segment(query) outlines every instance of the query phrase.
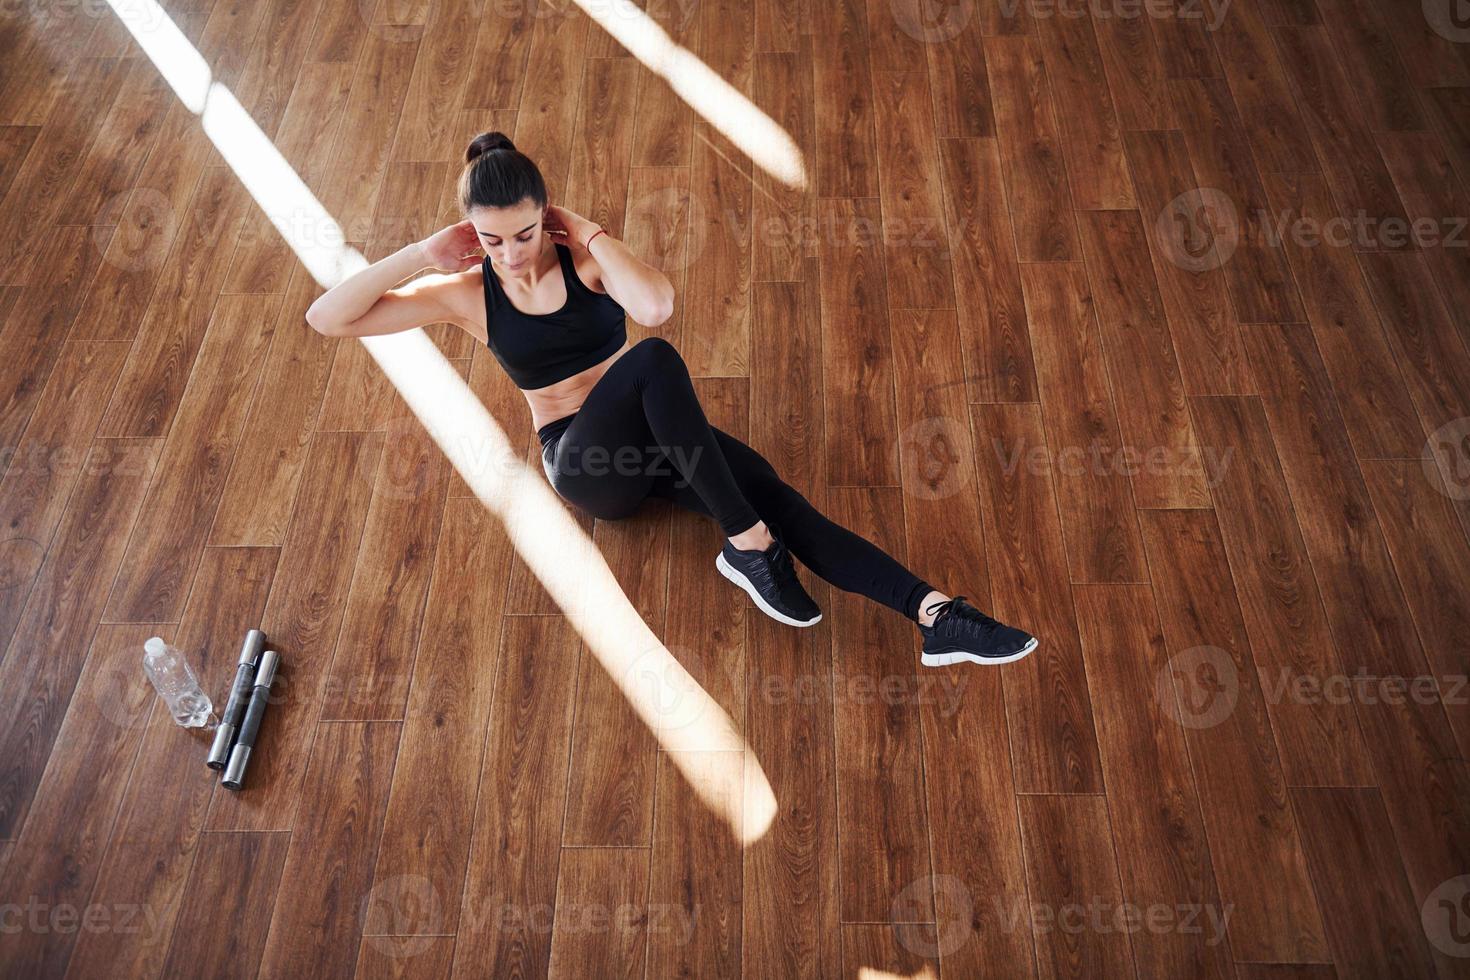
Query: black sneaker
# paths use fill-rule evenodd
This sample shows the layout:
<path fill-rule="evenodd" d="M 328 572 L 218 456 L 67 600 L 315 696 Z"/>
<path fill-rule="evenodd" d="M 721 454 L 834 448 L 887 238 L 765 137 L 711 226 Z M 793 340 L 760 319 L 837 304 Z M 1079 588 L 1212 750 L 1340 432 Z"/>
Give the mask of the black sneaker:
<path fill-rule="evenodd" d="M 945 666 L 964 661 L 991 664 L 1009 663 L 1023 658 L 1037 647 L 1039 641 L 1024 631 L 1000 623 L 964 600 L 964 596 L 957 596 L 939 603 L 932 604 L 923 611 L 939 610 L 932 626 L 918 625 L 924 640 L 921 659 L 925 666 Z"/>
<path fill-rule="evenodd" d="M 727 537 L 722 550 L 716 557 L 715 564 L 722 575 L 747 592 L 760 609 L 774 619 L 793 626 L 806 627 L 814 625 L 821 620 L 823 614 L 798 580 L 790 555 L 776 526 L 767 521 L 774 543 L 765 551 L 736 549 Z"/>

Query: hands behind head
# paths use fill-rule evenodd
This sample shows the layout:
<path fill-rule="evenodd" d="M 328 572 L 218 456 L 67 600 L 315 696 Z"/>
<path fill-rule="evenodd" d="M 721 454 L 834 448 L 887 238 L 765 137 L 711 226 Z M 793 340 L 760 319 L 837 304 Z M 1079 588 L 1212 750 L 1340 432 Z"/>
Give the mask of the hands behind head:
<path fill-rule="evenodd" d="M 479 265 L 484 257 L 477 231 L 469 218 L 443 228 L 419 243 L 427 263 L 437 271 L 443 273 L 453 273 L 465 271 Z"/>
<path fill-rule="evenodd" d="M 590 233 L 595 232 L 598 226 L 593 222 L 565 208 L 549 203 L 543 215 L 543 224 L 546 231 L 560 241 L 571 239 L 582 245 Z"/>

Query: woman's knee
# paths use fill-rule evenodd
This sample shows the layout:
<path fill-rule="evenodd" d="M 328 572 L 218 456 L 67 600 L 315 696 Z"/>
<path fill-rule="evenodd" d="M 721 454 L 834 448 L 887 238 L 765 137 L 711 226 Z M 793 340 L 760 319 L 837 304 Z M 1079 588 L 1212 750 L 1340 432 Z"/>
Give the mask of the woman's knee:
<path fill-rule="evenodd" d="M 646 337 L 632 346 L 624 357 L 634 357 L 636 361 L 655 366 L 671 363 L 683 363 L 682 356 L 674 345 L 664 337 L 654 335 Z"/>

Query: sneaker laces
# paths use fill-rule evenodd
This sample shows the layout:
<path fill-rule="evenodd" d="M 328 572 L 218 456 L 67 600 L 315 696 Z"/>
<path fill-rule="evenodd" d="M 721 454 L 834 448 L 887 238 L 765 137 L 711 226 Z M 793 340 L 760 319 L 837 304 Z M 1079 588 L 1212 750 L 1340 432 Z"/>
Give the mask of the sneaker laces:
<path fill-rule="evenodd" d="M 781 540 L 773 533 L 773 545 L 758 553 L 762 560 L 750 563 L 748 574 L 763 586 L 778 586 L 791 581 L 796 576 L 789 551 Z"/>
<path fill-rule="evenodd" d="M 965 596 L 960 595 L 937 604 L 931 604 L 925 611 L 937 611 L 931 627 L 938 630 L 942 621 L 948 624 L 947 628 L 953 632 L 973 637 L 978 640 L 984 641 L 989 638 L 1001 623 L 968 603 L 964 602 Z"/>

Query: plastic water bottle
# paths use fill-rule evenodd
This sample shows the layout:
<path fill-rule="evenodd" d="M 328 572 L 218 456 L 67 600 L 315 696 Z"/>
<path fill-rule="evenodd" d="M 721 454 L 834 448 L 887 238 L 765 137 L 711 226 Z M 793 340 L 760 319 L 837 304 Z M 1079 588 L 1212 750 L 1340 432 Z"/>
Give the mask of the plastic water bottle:
<path fill-rule="evenodd" d="M 185 728 L 206 727 L 214 728 L 218 723 L 210 698 L 201 688 L 195 675 L 181 651 L 155 636 L 145 642 L 144 668 L 154 687 L 167 704 L 176 722 Z"/>

